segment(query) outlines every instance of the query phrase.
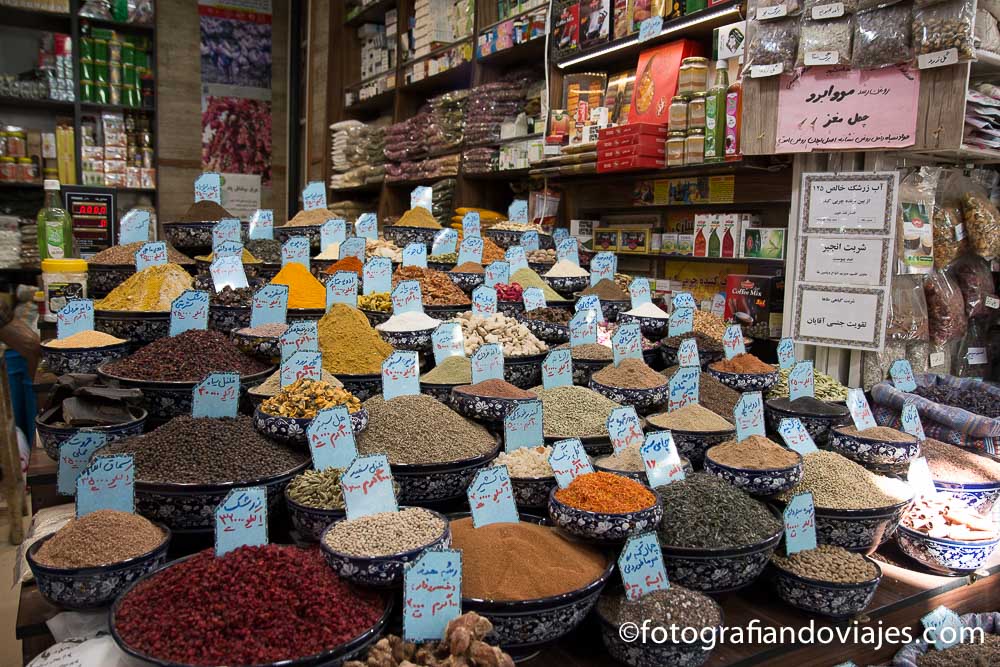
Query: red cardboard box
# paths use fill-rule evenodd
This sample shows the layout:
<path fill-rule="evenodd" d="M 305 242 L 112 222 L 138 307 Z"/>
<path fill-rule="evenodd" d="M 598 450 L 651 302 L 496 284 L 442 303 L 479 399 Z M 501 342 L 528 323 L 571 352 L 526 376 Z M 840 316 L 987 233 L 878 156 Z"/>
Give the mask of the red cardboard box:
<path fill-rule="evenodd" d="M 628 124 L 605 128 L 599 131 L 599 141 L 623 138 L 627 138 L 631 143 L 637 135 L 649 135 L 666 137 L 668 130 L 668 126 L 664 123 L 660 124 L 648 123 L 630 123 Z"/>
<path fill-rule="evenodd" d="M 655 157 L 634 156 L 632 157 L 614 158 L 606 160 L 598 160 L 597 167 L 597 173 L 623 171 L 656 168 L 664 167 L 665 159 L 663 156 Z"/>
<path fill-rule="evenodd" d="M 600 153 L 601 149 L 608 151 L 615 149 L 638 149 L 626 154 L 652 155 L 656 152 L 663 152 L 665 148 L 666 137 L 657 135 L 636 135 L 628 137 L 622 137 L 607 139 L 599 139 L 597 145 L 597 149 Z"/>
<path fill-rule="evenodd" d="M 598 162 L 611 159 L 627 157 L 656 157 L 661 159 L 665 159 L 665 150 L 663 142 L 660 142 L 659 147 L 653 146 L 652 147 L 636 144 L 629 146 L 623 146 L 607 148 L 603 147 L 599 143 L 597 147 L 597 158 Z"/>
<path fill-rule="evenodd" d="M 703 49 L 699 43 L 682 39 L 640 52 L 636 73 L 636 77 L 629 114 L 628 123 L 646 123 L 667 124 L 671 98 L 676 95 L 680 64 L 684 58 L 703 55 Z"/>

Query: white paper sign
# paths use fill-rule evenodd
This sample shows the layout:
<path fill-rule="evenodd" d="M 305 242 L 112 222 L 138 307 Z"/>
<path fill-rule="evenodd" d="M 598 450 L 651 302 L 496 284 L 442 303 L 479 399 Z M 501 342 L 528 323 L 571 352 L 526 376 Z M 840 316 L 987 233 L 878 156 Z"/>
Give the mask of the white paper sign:
<path fill-rule="evenodd" d="M 882 268 L 886 240 L 879 238 L 833 237 L 827 236 L 811 236 L 805 238 L 804 271 L 801 279 L 805 281 L 843 285 L 856 285 L 879 286 L 885 283 Z"/>
<path fill-rule="evenodd" d="M 886 290 L 879 288 L 839 288 L 799 284 L 797 289 L 795 327 L 792 335 L 796 342 L 871 350 L 879 350 L 883 347 L 884 318 Z"/>
<path fill-rule="evenodd" d="M 807 195 L 803 201 L 805 227 L 803 233 L 830 232 L 858 233 L 865 230 L 869 233 L 888 234 L 891 226 L 895 224 L 895 217 L 899 172 L 888 172 L 860 173 L 852 175 L 839 175 L 808 173 L 803 175 L 803 190 Z"/>

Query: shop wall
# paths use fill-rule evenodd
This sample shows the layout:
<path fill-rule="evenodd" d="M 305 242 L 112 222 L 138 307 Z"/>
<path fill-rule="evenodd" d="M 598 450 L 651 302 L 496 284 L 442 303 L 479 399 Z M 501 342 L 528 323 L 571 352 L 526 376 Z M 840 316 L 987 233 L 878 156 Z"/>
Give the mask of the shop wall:
<path fill-rule="evenodd" d="M 325 165 L 328 157 L 328 100 L 329 80 L 328 67 L 340 62 L 335 52 L 331 58 L 330 29 L 332 20 L 342 21 L 342 8 L 331 6 L 337 3 L 321 2 L 309 2 L 309 28 L 308 71 L 305 75 L 305 95 L 307 129 L 304 162 L 305 181 L 326 181 Z"/>

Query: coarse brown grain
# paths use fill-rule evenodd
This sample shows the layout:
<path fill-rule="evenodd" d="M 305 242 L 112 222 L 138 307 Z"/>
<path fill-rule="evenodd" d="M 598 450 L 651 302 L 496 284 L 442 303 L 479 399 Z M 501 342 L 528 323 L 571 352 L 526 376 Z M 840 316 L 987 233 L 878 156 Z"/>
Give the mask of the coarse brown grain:
<path fill-rule="evenodd" d="M 886 442 L 912 442 L 916 440 L 915 436 L 909 434 L 890 427 L 881 426 L 871 427 L 860 431 L 853 425 L 847 425 L 834 428 L 835 432 L 840 432 L 846 435 Z"/>
<path fill-rule="evenodd" d="M 607 386 L 632 389 L 650 389 L 660 387 L 668 383 L 664 377 L 652 369 L 641 359 L 630 358 L 624 360 L 617 366 L 609 365 L 592 375 L 593 381 Z"/>
<path fill-rule="evenodd" d="M 740 441 L 734 439 L 716 445 L 707 450 L 706 457 L 719 464 L 729 467 L 756 470 L 770 470 L 788 468 L 796 465 L 800 460 L 798 455 L 794 451 L 787 449 L 765 437 L 754 434 Z"/>
<path fill-rule="evenodd" d="M 64 569 L 95 567 L 118 563 L 148 553 L 164 542 L 165 534 L 161 529 L 140 515 L 114 510 L 99 510 L 72 520 L 42 544 L 34 556 L 36 562 L 49 567 Z"/>
<path fill-rule="evenodd" d="M 175 222 L 216 222 L 226 218 L 236 217 L 216 202 L 209 200 L 203 200 L 193 203 L 181 217 Z M 164 224 L 171 224 L 171 222 L 167 222 Z"/>

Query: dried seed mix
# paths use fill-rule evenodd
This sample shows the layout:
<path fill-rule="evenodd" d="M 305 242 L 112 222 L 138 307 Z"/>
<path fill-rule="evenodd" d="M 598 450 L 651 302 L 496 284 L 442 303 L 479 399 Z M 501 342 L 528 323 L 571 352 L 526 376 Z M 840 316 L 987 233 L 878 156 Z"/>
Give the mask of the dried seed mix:
<path fill-rule="evenodd" d="M 546 390 L 542 386 L 532 389 L 542 401 L 543 411 L 543 432 L 545 437 L 561 438 L 604 436 L 608 434 L 606 422 L 612 411 L 620 406 L 615 402 L 588 388 L 574 385 L 558 387 Z"/>
<path fill-rule="evenodd" d="M 578 476 L 566 487 L 558 490 L 555 495 L 556 500 L 575 508 L 591 512 L 619 514 L 639 511 L 653 506 L 656 502 L 656 496 L 645 486 L 629 478 L 605 472 L 593 472 Z"/>
<path fill-rule="evenodd" d="M 420 381 L 429 384 L 449 385 L 460 384 L 472 384 L 471 363 L 467 357 L 455 355 L 448 357 L 438 364 L 431 370 L 421 376 Z"/>
<path fill-rule="evenodd" d="M 763 436 L 752 435 L 741 441 L 729 440 L 709 448 L 706 453 L 706 457 L 719 464 L 729 467 L 756 470 L 770 470 L 794 467 L 799 462 L 799 458 L 794 452 Z"/>
<path fill-rule="evenodd" d="M 772 398 L 767 401 L 768 406 L 782 411 L 814 416 L 846 416 L 850 413 L 846 406 L 833 404 L 807 396 L 803 396 L 792 401 L 785 397 Z"/>
<path fill-rule="evenodd" d="M 137 380 L 185 382 L 198 382 L 211 372 L 238 372 L 242 377 L 266 371 L 269 365 L 242 353 L 225 334 L 212 330 L 188 330 L 176 336 L 158 339 L 146 345 L 127 357 L 110 362 L 104 368 L 111 375 Z"/>
<path fill-rule="evenodd" d="M 48 567 L 64 569 L 96 567 L 117 563 L 146 554 L 162 544 L 166 536 L 161 529 L 140 515 L 113 510 L 99 510 L 77 519 L 73 519 L 50 538 L 39 548 L 34 557 L 37 562 Z"/>
<path fill-rule="evenodd" d="M 596 295 L 602 301 L 626 301 L 630 300 L 630 295 L 613 281 L 605 278 L 588 287 L 581 292 L 581 296 Z"/>
<path fill-rule="evenodd" d="M 846 401 L 848 388 L 830 376 L 814 368 L 814 398 L 823 401 Z M 791 369 L 780 369 L 778 381 L 767 394 L 768 398 L 789 397 L 788 377 Z"/>
<path fill-rule="evenodd" d="M 872 427 L 859 431 L 854 425 L 844 425 L 846 426 L 835 427 L 835 431 L 846 435 L 887 442 L 914 442 L 916 437 L 907 433 L 888 427 L 880 426 Z"/>
<path fill-rule="evenodd" d="M 340 387 L 336 387 L 320 380 L 302 378 L 283 388 L 261 405 L 261 411 L 266 414 L 294 418 L 313 419 L 320 410 L 336 406 L 345 406 L 351 414 L 361 409 L 361 403 L 354 395 Z"/>
<path fill-rule="evenodd" d="M 135 266 L 135 255 L 146 242 L 140 241 L 123 245 L 114 245 L 94 255 L 87 260 L 89 265 Z M 168 244 L 167 249 L 167 261 L 174 264 L 190 266 L 195 264 L 194 260 L 181 253 Z"/>
<path fill-rule="evenodd" d="M 1000 664 L 1000 635 L 986 633 L 979 642 L 980 636 L 977 632 L 972 642 L 958 644 L 943 650 L 929 650 L 917 657 L 917 667 L 955 667 L 986 666 Z"/>
<path fill-rule="evenodd" d="M 630 358 L 622 361 L 618 366 L 609 365 L 591 375 L 593 381 L 606 386 L 630 389 L 649 389 L 661 387 L 667 384 L 667 380 L 661 375 L 652 369 L 641 359 Z"/>
<path fill-rule="evenodd" d="M 673 411 L 652 415 L 646 418 L 651 425 L 664 429 L 697 432 L 720 431 L 732 430 L 734 426 L 731 422 L 704 407 L 699 404 L 690 404 Z"/>
<path fill-rule="evenodd" d="M 820 450 L 804 455 L 803 475 L 799 485 L 776 496 L 779 501 L 788 502 L 798 493 L 809 492 L 813 494 L 814 505 L 818 508 L 841 509 L 864 509 L 881 508 L 895 505 L 911 497 L 912 493 L 905 482 L 877 475 L 854 462 L 834 452 Z"/>
<path fill-rule="evenodd" d="M 635 601 L 627 600 L 623 593 L 603 595 L 598 602 L 598 612 L 612 624 L 617 626 L 627 623 L 636 623 L 641 625 L 647 620 L 655 626 L 666 627 L 703 629 L 719 627 L 722 622 L 721 614 L 716 603 L 710 597 L 675 584 L 671 584 L 670 588 L 652 592 Z"/>
<path fill-rule="evenodd" d="M 980 483 L 1000 481 L 1000 462 L 984 455 L 933 439 L 928 438 L 921 443 L 921 453 L 927 460 L 934 480 L 965 483 Z"/>
<path fill-rule="evenodd" d="M 324 544 L 335 551 L 353 556 L 382 557 L 422 548 L 442 537 L 448 523 L 437 514 L 424 508 L 410 507 L 394 512 L 384 512 L 368 515 L 352 520 L 346 519 L 334 523 L 323 535 Z"/>
<path fill-rule="evenodd" d="M 81 349 L 105 347 L 120 344 L 127 341 L 108 334 L 93 330 L 85 330 L 61 339 L 52 339 L 41 343 L 43 347 L 54 349 Z"/>
<path fill-rule="evenodd" d="M 834 545 L 820 545 L 816 548 L 797 552 L 787 558 L 778 554 L 772 555 L 771 562 L 778 567 L 801 577 L 821 581 L 840 583 L 859 583 L 871 580 L 878 574 L 877 567 L 862 555 Z"/>

